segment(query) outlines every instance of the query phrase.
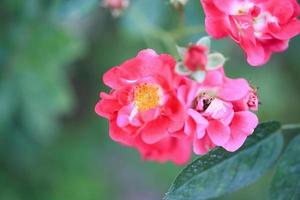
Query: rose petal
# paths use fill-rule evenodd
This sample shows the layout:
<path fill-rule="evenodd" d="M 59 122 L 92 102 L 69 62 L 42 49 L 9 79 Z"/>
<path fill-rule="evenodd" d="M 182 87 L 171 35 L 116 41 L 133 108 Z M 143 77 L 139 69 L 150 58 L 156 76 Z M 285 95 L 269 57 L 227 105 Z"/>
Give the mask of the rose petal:
<path fill-rule="evenodd" d="M 133 144 L 134 138 L 135 133 L 128 134 L 130 133 L 126 132 L 122 129 L 118 127 L 114 121 L 115 120 L 111 120 L 109 124 L 109 134 L 112 140 L 119 142 L 125 145 L 130 146 Z"/>
<path fill-rule="evenodd" d="M 200 139 L 194 138 L 193 145 L 193 149 L 194 153 L 198 155 L 202 155 L 206 154 L 209 150 L 215 147 L 215 145 L 211 142 L 210 138 L 206 135 L 204 138 Z"/>
<path fill-rule="evenodd" d="M 153 144 L 159 141 L 168 135 L 169 121 L 168 119 L 163 117 L 160 117 L 155 120 L 150 122 L 144 127 L 141 129 L 140 133 L 142 138 L 145 143 L 149 144 Z"/>
<path fill-rule="evenodd" d="M 247 137 L 248 136 L 243 133 L 243 132 L 236 130 L 238 129 L 231 129 L 231 133 L 230 138 L 227 142 L 227 143 L 222 146 L 224 148 L 228 151 L 233 152 L 239 149 L 244 143 Z"/>
<path fill-rule="evenodd" d="M 249 111 L 244 111 L 240 112 L 236 112 L 231 124 L 231 128 L 242 132 L 247 135 L 253 134 L 254 130 L 258 124 L 258 120 L 257 116 L 253 113 Z"/>
<path fill-rule="evenodd" d="M 229 140 L 230 136 L 230 129 L 229 127 L 224 125 L 220 122 L 216 120 L 212 121 L 211 122 L 210 120 L 209 125 L 207 129 L 207 132 L 210 138 L 215 145 L 221 146 L 223 145 Z"/>
<path fill-rule="evenodd" d="M 228 78 L 220 89 L 219 88 L 218 97 L 219 97 L 224 100 L 229 101 L 235 101 L 241 99 L 245 96 L 246 96 L 250 89 L 250 87 L 246 79 L 230 79 Z"/>

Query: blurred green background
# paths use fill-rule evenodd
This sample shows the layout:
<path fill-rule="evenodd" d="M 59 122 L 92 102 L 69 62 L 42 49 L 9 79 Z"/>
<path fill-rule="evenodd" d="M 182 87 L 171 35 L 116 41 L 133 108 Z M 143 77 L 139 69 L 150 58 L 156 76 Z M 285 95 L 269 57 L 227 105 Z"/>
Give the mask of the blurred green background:
<path fill-rule="evenodd" d="M 118 20 L 112 17 L 109 10 L 101 7 L 99 0 L 0 0 L 0 199 L 7 200 L 97 200 L 101 199 L 118 200 L 155 200 L 161 198 L 181 168 L 170 163 L 162 164 L 142 161 L 135 150 L 126 148 L 113 142 L 108 135 L 108 122 L 94 114 L 94 106 L 101 90 L 107 90 L 100 79 L 107 69 L 135 56 L 138 51 L 145 48 L 154 48 L 160 53 L 167 52 L 174 55 L 175 43 L 183 45 L 196 41 L 200 36 L 204 36 L 203 25 L 204 19 L 202 10 L 198 0 L 190 0 L 185 10 L 184 24 L 180 20 L 179 13 L 170 6 L 167 0 L 132 0 L 129 8 Z M 300 37 L 291 40 L 289 50 L 283 53 L 274 55 L 266 66 L 259 68 L 248 67 L 242 52 L 234 42 L 228 39 L 213 42 L 213 49 L 222 52 L 229 58 L 225 68 L 231 77 L 247 77 L 253 85 L 259 86 L 259 93 L 262 104 L 258 114 L 261 121 L 272 120 L 279 120 L 284 123 L 299 122 L 300 116 L 300 78 Z M 266 199 L 271 172 L 255 184 L 221 199 Z"/>

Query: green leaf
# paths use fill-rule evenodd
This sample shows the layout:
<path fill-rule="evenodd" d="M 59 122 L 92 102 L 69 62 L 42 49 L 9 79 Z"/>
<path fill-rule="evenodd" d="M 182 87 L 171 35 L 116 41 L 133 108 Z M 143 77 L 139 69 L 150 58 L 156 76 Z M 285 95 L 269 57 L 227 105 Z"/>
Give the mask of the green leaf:
<path fill-rule="evenodd" d="M 208 55 L 208 62 L 206 66 L 207 70 L 214 70 L 219 68 L 223 66 L 226 60 L 226 58 L 220 53 L 213 53 Z"/>
<path fill-rule="evenodd" d="M 184 56 L 187 50 L 185 47 L 181 47 L 176 45 L 176 47 L 178 54 L 180 57 L 180 58 L 184 58 Z"/>
<path fill-rule="evenodd" d="M 197 42 L 197 43 L 195 44 L 207 47 L 208 49 L 209 50 L 211 46 L 211 41 L 209 36 L 207 36 L 200 38 Z"/>
<path fill-rule="evenodd" d="M 175 72 L 180 75 L 190 75 L 191 73 L 191 71 L 190 71 L 184 66 L 182 62 L 178 62 L 175 67 Z"/>
<path fill-rule="evenodd" d="M 191 77 L 192 78 L 198 82 L 200 83 L 204 81 L 205 79 L 206 73 L 203 71 L 197 70 L 199 71 L 194 72 L 190 75 Z"/>
<path fill-rule="evenodd" d="M 232 153 L 226 151 L 220 148 L 212 151 L 196 160 L 190 164 L 178 175 L 165 197 L 166 200 L 183 200 L 206 199 L 222 196 L 227 193 L 235 191 L 252 183 L 265 173 L 272 166 L 279 156 L 283 145 L 283 138 L 279 131 L 281 126 L 279 122 L 267 122 L 261 124 L 256 128 L 254 134 L 247 139 L 245 144 L 239 151 Z"/>
<path fill-rule="evenodd" d="M 300 198 L 300 141 L 300 136 L 298 136 L 292 140 L 288 146 L 286 150 L 279 161 L 275 173 L 271 186 L 270 193 L 270 199 L 275 200 L 299 200 Z"/>

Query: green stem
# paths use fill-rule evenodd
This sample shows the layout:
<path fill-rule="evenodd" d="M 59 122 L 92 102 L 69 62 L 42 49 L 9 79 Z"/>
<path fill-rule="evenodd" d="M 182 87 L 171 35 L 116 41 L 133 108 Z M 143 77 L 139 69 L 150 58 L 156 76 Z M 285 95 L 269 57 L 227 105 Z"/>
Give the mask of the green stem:
<path fill-rule="evenodd" d="M 179 10 L 179 21 L 177 30 L 180 32 L 184 32 L 185 26 L 185 18 L 184 7 L 182 6 Z"/>
<path fill-rule="evenodd" d="M 286 125 L 282 125 L 282 129 L 285 130 L 295 130 L 300 129 L 300 124 L 284 124 Z"/>
<path fill-rule="evenodd" d="M 159 27 L 153 24 L 149 24 L 145 18 L 145 17 L 141 11 L 136 9 L 133 9 L 133 11 L 136 16 L 134 19 L 137 26 L 139 26 L 142 31 L 144 41 L 145 41 L 148 46 L 152 46 L 153 44 L 151 41 L 151 39 L 156 39 L 157 41 L 161 41 L 166 48 L 168 49 L 169 53 L 173 53 L 176 52 L 175 45 L 175 41 L 173 41 L 173 37 L 166 31 L 165 31 Z"/>
<path fill-rule="evenodd" d="M 190 27 L 185 27 L 184 31 L 180 30 L 175 30 L 171 32 L 171 33 L 175 40 L 178 40 L 183 38 L 189 36 L 202 33 L 204 32 L 204 27 L 202 26 L 188 26 Z"/>
<path fill-rule="evenodd" d="M 136 9 L 132 9 L 134 10 L 132 11 L 137 16 L 134 18 L 136 26 L 139 26 L 140 29 L 145 31 L 142 31 L 143 38 L 147 46 L 153 46 L 153 40 L 151 42 L 151 39 L 155 39 L 160 42 L 165 46 L 169 53 L 174 54 L 172 55 L 177 55 L 176 45 L 176 41 L 185 37 L 201 33 L 205 30 L 203 26 L 198 26 L 184 27 L 184 16 L 183 9 L 180 14 L 181 22 L 178 28 L 175 29 L 171 31 L 166 31 L 159 27 L 154 24 L 147 23 L 147 21 L 145 17 L 141 11 Z"/>

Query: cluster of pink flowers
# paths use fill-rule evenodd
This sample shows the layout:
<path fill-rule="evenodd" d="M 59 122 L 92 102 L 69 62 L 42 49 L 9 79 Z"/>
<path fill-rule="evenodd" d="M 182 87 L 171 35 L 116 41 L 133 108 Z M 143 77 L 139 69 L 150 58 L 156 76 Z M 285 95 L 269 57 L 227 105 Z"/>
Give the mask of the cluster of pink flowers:
<path fill-rule="evenodd" d="M 110 93 L 100 93 L 100 100 L 97 104 L 95 110 L 97 114 L 108 119 L 110 136 L 114 140 L 124 145 L 136 148 L 141 154 L 144 159 L 161 162 L 172 161 L 179 165 L 187 162 L 191 155 L 191 150 L 200 155 L 207 153 L 210 149 L 220 146 L 229 151 L 234 151 L 241 147 L 245 140 L 254 130 L 258 123 L 257 116 L 248 110 L 257 110 L 258 102 L 256 92 L 245 79 L 230 79 L 224 74 L 223 66 L 219 66 L 215 69 L 206 71 L 205 77 L 202 81 L 197 81 L 191 78 L 193 74 L 204 69 L 209 60 L 206 46 L 200 46 L 204 51 L 200 54 L 190 52 L 190 48 L 187 49 L 184 62 L 190 68 L 190 64 L 199 66 L 199 70 L 195 70 L 188 75 L 181 75 L 176 72 L 176 60 L 169 55 L 165 54 L 158 55 L 154 50 L 149 49 L 141 51 L 136 57 L 125 62 L 119 66 L 114 67 L 104 74 L 103 82 L 112 89 Z M 197 45 L 190 47 L 194 49 Z"/>
<path fill-rule="evenodd" d="M 206 27 L 206 31 L 212 36 L 217 39 L 229 36 L 240 45 L 241 48 L 245 51 L 247 58 L 248 64 L 255 66 L 263 65 L 269 60 L 272 53 L 284 51 L 288 48 L 288 43 L 290 39 L 296 36 L 300 33 L 300 20 L 296 18 L 300 15 L 300 7 L 297 2 L 297 0 L 200 0 L 204 9 L 206 17 L 205 21 Z"/>
<path fill-rule="evenodd" d="M 233 153 L 243 145 L 247 137 L 252 134 L 258 123 L 258 119 L 254 112 L 258 110 L 258 100 L 256 88 L 252 86 L 244 78 L 232 79 L 226 76 L 223 68 L 226 58 L 218 52 L 210 52 L 210 37 L 203 37 L 198 42 L 187 47 L 178 47 L 178 52 L 181 58 L 178 62 L 171 56 L 166 54 L 158 55 L 154 50 L 148 49 L 140 51 L 137 56 L 111 69 L 104 74 L 103 82 L 112 89 L 110 93 L 100 93 L 100 99 L 95 108 L 97 114 L 108 119 L 110 137 L 115 141 L 138 150 L 144 159 L 162 162 L 171 161 L 177 164 L 184 164 L 189 160 L 192 151 L 198 155 L 202 155 L 216 147 L 221 147 Z M 249 65 L 258 66 L 266 63 L 273 52 L 279 52 L 287 49 L 289 40 L 300 33 L 300 21 L 297 17 L 300 13 L 300 8 L 296 0 L 200 0 L 206 15 L 205 23 L 208 34 L 217 39 L 229 36 L 240 45 L 245 52 Z M 128 0 L 105 0 L 107 6 L 119 11 L 128 6 Z M 176 5 L 183 6 L 188 1 L 170 1 Z"/>
<path fill-rule="evenodd" d="M 130 0 L 103 0 L 102 3 L 103 6 L 108 8 L 111 10 L 112 14 L 114 17 L 118 17 L 122 14 L 123 10 L 124 10 L 129 6 L 130 2 Z M 187 4 L 188 0 L 169 0 L 170 4 L 174 6 L 176 9 L 181 10 Z"/>

